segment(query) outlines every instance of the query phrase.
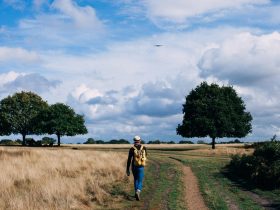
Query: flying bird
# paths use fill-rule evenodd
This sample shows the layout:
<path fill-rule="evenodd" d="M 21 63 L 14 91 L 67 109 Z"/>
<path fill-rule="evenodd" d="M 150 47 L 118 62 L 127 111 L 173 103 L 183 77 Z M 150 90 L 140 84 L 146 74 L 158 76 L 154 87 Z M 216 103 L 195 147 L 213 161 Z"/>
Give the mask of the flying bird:
<path fill-rule="evenodd" d="M 157 44 L 153 46 L 158 47 L 164 46 L 160 44 Z"/>

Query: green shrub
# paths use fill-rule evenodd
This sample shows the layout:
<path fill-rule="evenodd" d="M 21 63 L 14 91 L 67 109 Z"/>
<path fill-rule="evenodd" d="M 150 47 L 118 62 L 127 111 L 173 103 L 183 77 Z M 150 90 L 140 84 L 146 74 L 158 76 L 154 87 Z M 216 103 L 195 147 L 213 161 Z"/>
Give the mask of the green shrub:
<path fill-rule="evenodd" d="M 82 143 L 85 144 L 95 144 L 96 143 L 94 139 L 92 138 L 88 138 L 86 142 Z"/>
<path fill-rule="evenodd" d="M 161 144 L 161 141 L 160 140 L 157 140 L 153 141 L 149 141 L 148 144 Z"/>
<path fill-rule="evenodd" d="M 194 144 L 194 142 L 190 141 L 186 141 L 182 140 L 178 142 L 180 143 L 178 144 Z"/>
<path fill-rule="evenodd" d="M 22 145 L 17 142 L 9 139 L 3 139 L 0 141 L 0 145 L 5 145 L 9 146 L 10 144 L 10 146 L 13 145 Z"/>
<path fill-rule="evenodd" d="M 238 155 L 234 155 L 228 167 L 231 173 L 235 174 L 255 184 L 260 187 L 271 188 L 280 188 L 280 142 L 274 141 L 258 143 L 253 154 L 254 155 L 244 155 L 240 156 Z"/>
<path fill-rule="evenodd" d="M 208 144 L 206 142 L 202 140 L 198 140 L 197 143 L 198 144 Z"/>
<path fill-rule="evenodd" d="M 53 146 L 53 144 L 57 141 L 53 138 L 49 137 L 43 137 L 41 141 L 41 144 L 44 145 Z"/>

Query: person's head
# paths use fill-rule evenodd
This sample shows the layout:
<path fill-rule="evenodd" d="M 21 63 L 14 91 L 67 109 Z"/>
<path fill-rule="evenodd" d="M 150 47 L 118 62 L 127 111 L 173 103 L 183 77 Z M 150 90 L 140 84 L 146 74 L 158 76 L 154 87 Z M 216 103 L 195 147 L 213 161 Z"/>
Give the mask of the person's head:
<path fill-rule="evenodd" d="M 140 144 L 141 142 L 141 140 L 140 136 L 135 136 L 133 140 L 134 140 L 134 144 Z"/>

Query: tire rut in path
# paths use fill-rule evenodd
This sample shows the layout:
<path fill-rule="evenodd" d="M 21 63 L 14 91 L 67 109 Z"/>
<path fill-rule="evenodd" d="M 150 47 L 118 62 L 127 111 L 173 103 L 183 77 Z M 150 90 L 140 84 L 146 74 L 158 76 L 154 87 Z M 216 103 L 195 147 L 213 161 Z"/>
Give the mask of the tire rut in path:
<path fill-rule="evenodd" d="M 200 192 L 198 182 L 196 177 L 192 171 L 191 168 L 182 164 L 181 163 L 184 176 L 185 192 L 185 196 L 187 208 L 189 210 L 195 210 L 199 209 L 200 210 L 208 210 L 208 207 L 206 206 L 202 196 Z"/>

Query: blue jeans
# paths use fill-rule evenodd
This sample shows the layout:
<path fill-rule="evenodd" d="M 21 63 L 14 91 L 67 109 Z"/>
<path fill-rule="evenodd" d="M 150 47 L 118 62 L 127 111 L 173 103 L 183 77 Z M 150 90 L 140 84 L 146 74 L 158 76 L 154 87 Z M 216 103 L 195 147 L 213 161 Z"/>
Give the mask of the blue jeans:
<path fill-rule="evenodd" d="M 140 190 L 140 191 L 142 190 L 144 174 L 144 167 L 142 166 L 139 167 L 135 166 L 132 169 L 132 170 L 134 178 L 134 187 L 135 191 Z"/>

